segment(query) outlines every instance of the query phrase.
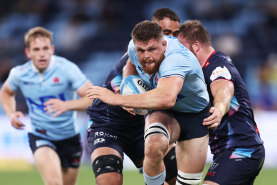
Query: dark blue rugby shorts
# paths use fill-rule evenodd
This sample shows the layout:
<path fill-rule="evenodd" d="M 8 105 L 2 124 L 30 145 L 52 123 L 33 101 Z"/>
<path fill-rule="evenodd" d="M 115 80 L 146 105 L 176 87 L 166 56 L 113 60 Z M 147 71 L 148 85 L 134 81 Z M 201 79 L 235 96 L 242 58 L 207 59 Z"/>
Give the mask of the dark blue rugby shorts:
<path fill-rule="evenodd" d="M 34 153 L 38 148 L 46 146 L 51 148 L 56 151 L 61 161 L 61 163 L 62 167 L 67 168 L 71 167 L 73 168 L 77 168 L 79 167 L 83 149 L 81 143 L 80 134 L 64 140 L 54 141 L 37 136 L 31 133 L 28 133 L 29 140 L 29 144 L 32 151 Z"/>
<path fill-rule="evenodd" d="M 168 113 L 166 114 L 170 115 L 176 119 L 180 126 L 181 132 L 178 141 L 190 140 L 190 139 L 203 137 L 204 136 L 207 134 L 208 134 L 208 129 L 207 127 L 203 125 L 203 120 L 212 114 L 209 113 L 210 106 L 208 106 L 201 111 L 202 112 L 196 113 L 187 113 L 179 112 L 171 110 L 163 110 L 163 112 Z"/>
<path fill-rule="evenodd" d="M 265 151 L 263 145 L 259 145 L 249 148 L 244 148 L 228 149 L 217 155 L 215 158 L 206 175 L 205 180 L 213 181 L 221 185 L 253 185 L 254 181 L 256 177 L 259 173 L 263 165 L 265 156 Z"/>
<path fill-rule="evenodd" d="M 124 152 L 138 168 L 141 167 L 141 163 L 144 157 L 144 120 L 143 123 L 131 124 L 124 124 L 126 125 L 121 124 L 115 125 L 101 124 L 93 123 L 91 127 L 88 131 L 88 145 L 90 154 L 96 149 L 100 147 L 108 147 L 117 151 L 121 154 L 122 158 Z"/>

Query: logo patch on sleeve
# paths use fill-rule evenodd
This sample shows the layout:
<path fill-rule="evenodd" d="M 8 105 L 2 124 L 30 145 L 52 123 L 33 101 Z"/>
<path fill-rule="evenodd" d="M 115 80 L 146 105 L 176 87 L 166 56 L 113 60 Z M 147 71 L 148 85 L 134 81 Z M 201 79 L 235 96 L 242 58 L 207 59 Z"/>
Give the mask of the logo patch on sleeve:
<path fill-rule="evenodd" d="M 228 80 L 231 80 L 231 75 L 228 69 L 224 66 L 225 67 L 217 67 L 212 73 L 210 77 L 210 80 L 213 81 L 219 77 L 222 77 Z"/>

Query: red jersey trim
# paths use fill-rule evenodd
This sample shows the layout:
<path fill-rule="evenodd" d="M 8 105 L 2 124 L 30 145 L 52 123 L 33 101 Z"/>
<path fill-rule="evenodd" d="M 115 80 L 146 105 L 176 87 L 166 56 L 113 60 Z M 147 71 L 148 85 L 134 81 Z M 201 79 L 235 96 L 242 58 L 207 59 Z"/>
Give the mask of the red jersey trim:
<path fill-rule="evenodd" d="M 208 61 L 211 56 L 217 51 L 213 50 L 214 51 L 210 53 L 208 57 L 204 63 L 202 67 L 203 68 L 207 67 L 208 64 L 209 66 L 209 62 Z"/>

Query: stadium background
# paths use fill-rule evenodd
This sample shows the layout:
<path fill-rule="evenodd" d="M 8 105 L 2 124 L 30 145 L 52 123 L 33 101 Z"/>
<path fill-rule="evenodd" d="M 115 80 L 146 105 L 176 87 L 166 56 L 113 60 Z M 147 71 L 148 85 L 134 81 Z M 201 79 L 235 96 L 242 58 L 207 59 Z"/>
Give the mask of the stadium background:
<path fill-rule="evenodd" d="M 94 84 L 101 85 L 113 64 L 118 61 L 126 50 L 131 37 L 130 33 L 134 25 L 138 22 L 150 18 L 155 8 L 166 7 L 170 8 L 178 13 L 182 22 L 188 19 L 199 19 L 211 34 L 213 45 L 216 49 L 227 53 L 233 60 L 244 80 L 249 91 L 257 122 L 262 138 L 265 142 L 266 152 L 265 170 L 272 169 L 277 169 L 277 145 L 275 141 L 275 136 L 277 132 L 277 54 L 277 1 L 271 0 L 254 0 L 250 1 L 232 0 L 196 0 L 192 1 L 186 0 L 143 0 L 137 1 L 129 0 L 21 0 L 0 0 L 0 86 L 2 85 L 12 67 L 24 63 L 27 59 L 24 54 L 24 42 L 23 38 L 26 31 L 33 26 L 43 26 L 53 31 L 57 55 L 61 55 L 76 63 Z M 15 171 L 29 169 L 32 164 L 31 152 L 27 143 L 26 131 L 19 131 L 12 128 L 1 106 L 0 109 L 0 175 L 8 170 L 12 175 Z M 87 120 L 86 114 L 79 112 L 79 122 L 85 148 Z M 26 105 L 21 93 L 16 98 L 19 109 L 27 113 Z M 130 161 L 126 160 L 124 164 L 127 169 L 135 169 Z M 90 164 L 86 152 L 83 158 L 83 165 Z M 86 169 L 91 173 L 91 168 Z"/>

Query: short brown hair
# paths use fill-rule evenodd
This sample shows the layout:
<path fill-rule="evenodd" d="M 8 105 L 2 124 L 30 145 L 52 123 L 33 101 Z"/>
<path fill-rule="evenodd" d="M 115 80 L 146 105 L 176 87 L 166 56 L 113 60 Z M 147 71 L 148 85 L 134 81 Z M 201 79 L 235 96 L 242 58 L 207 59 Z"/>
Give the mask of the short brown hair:
<path fill-rule="evenodd" d="M 175 12 L 168 8 L 160 8 L 156 9 L 152 16 L 152 20 L 156 20 L 155 19 L 159 20 L 159 21 L 164 19 L 166 17 L 170 19 L 171 20 L 175 21 L 180 22 L 180 20 L 179 16 Z"/>
<path fill-rule="evenodd" d="M 188 20 L 181 24 L 180 27 L 180 34 L 183 34 L 181 35 L 187 39 L 185 40 L 187 40 L 192 43 L 197 40 L 198 41 L 203 44 L 211 44 L 210 35 L 208 31 L 206 29 L 200 22 L 199 20 Z"/>
<path fill-rule="evenodd" d="M 41 36 L 44 37 L 49 38 L 51 43 L 52 43 L 53 37 L 52 38 L 53 33 L 46 29 L 42 27 L 36 27 L 29 29 L 27 33 L 25 34 L 24 38 L 26 47 L 30 48 L 30 43 L 31 39 L 36 38 Z"/>
<path fill-rule="evenodd" d="M 132 35 L 131 33 L 132 38 L 134 41 L 147 42 L 151 40 L 151 39 L 160 40 L 163 38 L 163 34 L 162 29 L 158 24 L 151 21 L 143 21 L 137 24 L 136 24 L 132 31 Z"/>

